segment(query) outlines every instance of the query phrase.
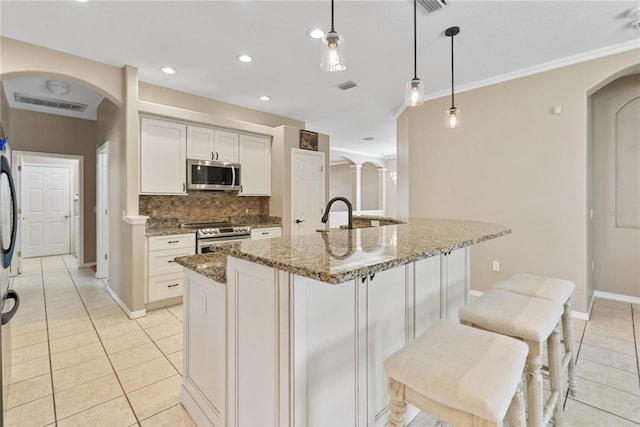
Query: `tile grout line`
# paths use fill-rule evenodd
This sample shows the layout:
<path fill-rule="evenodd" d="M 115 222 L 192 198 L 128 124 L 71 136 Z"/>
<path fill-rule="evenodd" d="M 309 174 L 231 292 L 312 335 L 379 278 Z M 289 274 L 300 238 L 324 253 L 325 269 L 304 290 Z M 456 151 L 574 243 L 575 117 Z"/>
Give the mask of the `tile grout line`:
<path fill-rule="evenodd" d="M 136 421 L 136 425 L 140 426 L 140 421 L 130 401 L 128 396 L 123 387 L 121 381 L 105 347 L 101 337 L 96 327 L 92 317 L 81 294 L 78 289 L 70 269 L 64 257 L 61 257 L 66 270 L 78 295 L 91 323 L 93 329 L 97 336 L 101 346 L 117 381 Z M 103 402 L 92 407 L 97 407 L 107 402 Z M 116 397 L 116 398 L 108 400 L 108 402 L 121 396 Z M 92 408 L 88 408 L 84 410 L 91 409 Z M 85 410 L 78 412 L 79 413 Z"/>
<path fill-rule="evenodd" d="M 40 257 L 40 271 L 43 294 L 43 302 L 44 306 L 45 322 L 47 341 L 48 352 L 49 368 L 50 369 L 49 374 L 51 382 L 51 395 L 53 407 L 54 423 L 56 427 L 57 427 L 58 423 L 57 414 L 57 408 L 55 396 L 55 389 L 53 379 L 53 374 L 51 345 L 51 341 L 49 331 L 49 317 L 47 308 L 46 289 L 44 275 L 44 270 L 43 261 Z"/>

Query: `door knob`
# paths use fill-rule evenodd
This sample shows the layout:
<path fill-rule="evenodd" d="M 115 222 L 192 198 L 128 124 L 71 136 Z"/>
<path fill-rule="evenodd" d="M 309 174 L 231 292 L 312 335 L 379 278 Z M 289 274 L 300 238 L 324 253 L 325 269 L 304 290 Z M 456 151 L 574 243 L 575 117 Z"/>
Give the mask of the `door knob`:
<path fill-rule="evenodd" d="M 65 220 L 69 218 L 69 215 L 66 215 L 64 216 Z"/>
<path fill-rule="evenodd" d="M 296 219 L 295 222 L 297 224 L 299 224 L 305 221 L 305 220 Z"/>

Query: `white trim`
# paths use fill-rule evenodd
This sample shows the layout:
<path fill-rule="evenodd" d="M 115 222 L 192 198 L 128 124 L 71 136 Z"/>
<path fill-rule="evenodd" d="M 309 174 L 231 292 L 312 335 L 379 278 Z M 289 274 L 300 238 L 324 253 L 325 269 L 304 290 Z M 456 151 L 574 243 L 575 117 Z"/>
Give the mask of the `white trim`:
<path fill-rule="evenodd" d="M 463 92 L 481 88 L 508 81 L 580 63 L 640 48 L 640 40 L 631 40 L 619 44 L 602 48 L 587 52 L 566 57 L 561 59 L 540 64 L 478 81 L 456 87 L 456 94 Z M 423 97 L 423 101 L 428 101 L 450 95 L 450 89 L 432 93 Z M 402 104 L 397 107 L 394 113 L 394 117 L 396 121 L 405 110 L 407 105 Z"/>
<path fill-rule="evenodd" d="M 144 309 L 132 312 L 120 299 L 116 293 L 106 284 L 106 289 L 109 294 L 120 307 L 127 315 L 131 319 L 135 319 L 147 316 L 146 315 L 146 310 Z"/>
<path fill-rule="evenodd" d="M 145 224 L 147 220 L 149 217 L 148 216 L 136 215 L 131 216 L 123 215 L 123 221 L 128 224 L 136 225 Z"/>
<path fill-rule="evenodd" d="M 480 291 L 475 291 L 477 290 L 470 289 L 469 292 L 469 296 L 476 297 L 476 298 L 482 296 L 484 292 Z"/>
<path fill-rule="evenodd" d="M 637 297 L 625 295 L 606 292 L 600 291 L 594 291 L 593 298 L 597 297 L 605 299 L 626 302 L 634 304 L 640 304 L 640 297 Z"/>

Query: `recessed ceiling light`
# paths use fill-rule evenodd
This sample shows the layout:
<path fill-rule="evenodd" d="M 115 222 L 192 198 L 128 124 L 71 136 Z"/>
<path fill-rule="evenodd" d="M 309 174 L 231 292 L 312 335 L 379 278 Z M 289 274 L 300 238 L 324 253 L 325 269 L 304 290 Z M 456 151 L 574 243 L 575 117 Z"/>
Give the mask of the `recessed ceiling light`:
<path fill-rule="evenodd" d="M 309 31 L 308 32 L 309 37 L 316 39 L 319 39 L 323 37 L 324 36 L 324 32 L 322 30 L 318 29 L 314 29 Z"/>
<path fill-rule="evenodd" d="M 66 95 L 70 93 L 70 85 L 66 82 L 54 80 L 46 80 L 46 87 L 48 91 L 57 95 Z"/>
<path fill-rule="evenodd" d="M 241 54 L 237 56 L 237 59 L 242 62 L 248 63 L 252 61 L 252 57 L 248 56 L 250 55 L 243 54 Z"/>
<path fill-rule="evenodd" d="M 261 96 L 258 98 L 262 101 L 269 101 L 270 99 L 270 97 L 265 95 Z"/>
<path fill-rule="evenodd" d="M 88 0 L 76 0 L 76 1 L 84 3 L 84 2 L 88 2 Z"/>
<path fill-rule="evenodd" d="M 169 67 L 162 67 L 161 70 L 162 71 L 167 74 L 175 74 L 176 71 L 173 68 Z"/>

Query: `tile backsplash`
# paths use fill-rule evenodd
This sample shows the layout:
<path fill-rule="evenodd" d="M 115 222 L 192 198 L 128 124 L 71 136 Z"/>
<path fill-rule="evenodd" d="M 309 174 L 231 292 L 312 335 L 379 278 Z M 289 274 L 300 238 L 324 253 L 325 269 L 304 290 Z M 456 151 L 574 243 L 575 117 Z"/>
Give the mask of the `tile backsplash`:
<path fill-rule="evenodd" d="M 269 217 L 269 197 L 261 196 L 240 196 L 214 192 L 193 192 L 185 196 L 171 195 L 139 195 L 139 209 L 140 215 L 145 215 L 153 219 L 178 219 L 179 223 L 211 221 L 227 221 L 232 217 L 249 216 Z"/>

